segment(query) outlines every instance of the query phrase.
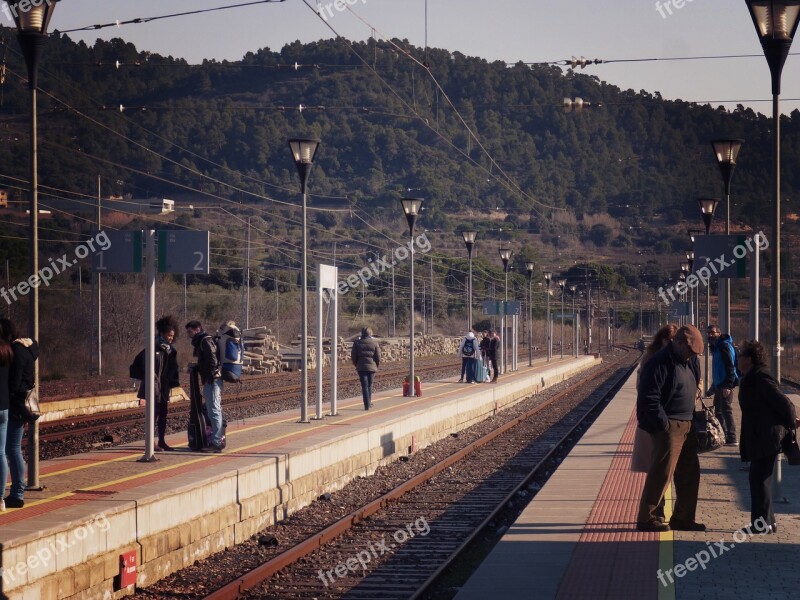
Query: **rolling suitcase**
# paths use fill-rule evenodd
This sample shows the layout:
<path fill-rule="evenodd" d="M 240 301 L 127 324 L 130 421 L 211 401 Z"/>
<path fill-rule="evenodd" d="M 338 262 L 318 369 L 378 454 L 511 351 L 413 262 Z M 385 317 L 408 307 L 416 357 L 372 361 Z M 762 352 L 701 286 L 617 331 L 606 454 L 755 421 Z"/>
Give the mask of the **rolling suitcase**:
<path fill-rule="evenodd" d="M 200 378 L 195 365 L 190 368 L 190 406 L 189 421 L 187 429 L 188 437 L 188 443 L 190 450 L 197 451 L 201 451 L 208 445 L 207 426 L 207 422 L 205 408 L 205 404 L 200 387 Z"/>

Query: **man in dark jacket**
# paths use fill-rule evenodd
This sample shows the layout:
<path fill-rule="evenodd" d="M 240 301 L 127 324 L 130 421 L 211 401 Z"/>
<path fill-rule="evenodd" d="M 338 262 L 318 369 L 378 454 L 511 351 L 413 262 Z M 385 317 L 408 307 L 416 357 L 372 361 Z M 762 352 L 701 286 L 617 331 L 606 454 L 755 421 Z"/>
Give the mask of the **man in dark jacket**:
<path fill-rule="evenodd" d="M 757 341 L 744 342 L 739 358 L 739 365 L 743 374 L 739 396 L 739 402 L 742 412 L 740 456 L 744 462 L 750 462 L 749 477 L 751 500 L 751 525 L 755 528 L 760 521 L 762 532 L 766 528 L 773 532 L 778 531 L 772 503 L 773 473 L 777 455 L 781 450 L 781 442 L 789 430 L 795 429 L 798 423 L 794 405 L 782 392 L 766 366 L 764 347 Z"/>
<path fill-rule="evenodd" d="M 714 394 L 714 403 L 715 413 L 726 433 L 726 445 L 737 445 L 737 433 L 733 413 L 734 389 L 738 384 L 738 374 L 735 363 L 735 351 L 731 336 L 727 334 L 722 335 L 719 328 L 711 323 L 707 329 L 709 350 L 712 354 L 712 370 L 711 385 L 706 395 Z"/>
<path fill-rule="evenodd" d="M 498 365 L 497 361 L 498 357 L 498 352 L 500 344 L 500 340 L 499 336 L 495 330 L 490 330 L 490 341 L 488 346 L 487 355 L 493 370 L 492 383 L 496 382 L 498 377 Z"/>
<path fill-rule="evenodd" d="M 158 439 L 155 451 L 169 451 L 173 450 L 165 441 L 168 407 L 171 388 L 180 387 L 177 352 L 173 345 L 177 332 L 178 325 L 173 316 L 169 315 L 159 319 L 156 323 L 154 366 L 154 386 L 155 416 L 157 423 L 157 433 Z M 145 368 L 145 349 L 135 357 L 133 366 L 139 374 L 144 374 Z M 144 400 L 146 396 L 146 380 L 142 379 L 137 397 Z"/>
<path fill-rule="evenodd" d="M 362 389 L 362 397 L 365 410 L 369 410 L 372 406 L 371 395 L 373 379 L 374 375 L 377 371 L 380 363 L 380 355 L 378 343 L 372 336 L 372 329 L 368 327 L 362 329 L 361 337 L 355 341 L 352 348 L 351 357 L 352 362 L 356 369 L 359 376 Z"/>
<path fill-rule="evenodd" d="M 191 321 L 185 326 L 194 350 L 193 354 L 197 359 L 197 367 L 203 387 L 203 398 L 205 399 L 207 411 L 212 430 L 211 448 L 216 452 L 221 452 L 223 448 L 223 418 L 221 406 L 221 398 L 223 386 L 223 382 L 217 344 L 212 335 L 206 332 L 199 321 Z"/>
<path fill-rule="evenodd" d="M 699 482 L 699 466 L 696 437 L 691 432 L 697 386 L 697 379 L 691 364 L 693 357 L 703 352 L 703 337 L 699 330 L 690 324 L 680 328 L 672 341 L 656 353 L 645 366 L 640 378 L 637 399 L 637 415 L 639 426 L 653 438 L 653 462 L 647 474 L 637 517 L 637 530 L 656 532 L 670 530 L 705 531 L 705 526 L 695 521 Z M 657 518 L 656 510 L 674 476 L 676 489 L 676 500 L 673 515 L 668 526 Z"/>

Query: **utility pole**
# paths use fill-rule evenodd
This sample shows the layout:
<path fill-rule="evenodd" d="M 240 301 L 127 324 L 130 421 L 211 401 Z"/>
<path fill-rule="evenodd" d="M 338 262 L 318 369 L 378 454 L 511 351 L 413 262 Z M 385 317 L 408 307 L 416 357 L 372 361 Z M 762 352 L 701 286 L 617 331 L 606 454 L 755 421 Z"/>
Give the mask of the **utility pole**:
<path fill-rule="evenodd" d="M 431 255 L 430 260 L 430 301 L 431 317 L 430 334 L 433 335 L 434 313 L 434 289 L 433 266 L 433 258 Z"/>

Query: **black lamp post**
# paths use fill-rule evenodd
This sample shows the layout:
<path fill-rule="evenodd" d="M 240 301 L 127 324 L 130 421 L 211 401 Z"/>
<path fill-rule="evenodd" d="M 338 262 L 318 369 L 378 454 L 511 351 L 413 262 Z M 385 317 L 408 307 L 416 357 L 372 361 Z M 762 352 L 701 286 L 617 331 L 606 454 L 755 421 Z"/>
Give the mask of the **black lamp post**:
<path fill-rule="evenodd" d="M 506 318 L 508 298 L 508 264 L 513 254 L 512 249 L 501 247 L 499 250 L 500 257 L 503 264 L 505 279 L 505 299 L 503 313 L 501 320 L 501 328 L 503 333 L 501 337 L 502 365 L 502 370 L 505 374 L 507 370 L 507 359 L 506 355 L 507 349 L 511 345 L 506 343 L 506 330 L 507 322 Z"/>
<path fill-rule="evenodd" d="M 690 275 L 693 273 L 694 259 L 694 252 L 693 248 L 685 251 L 685 253 L 688 265 L 688 272 Z M 694 303 L 695 293 L 697 298 L 697 303 L 699 303 L 699 299 L 700 289 L 698 285 L 696 293 L 690 285 L 689 289 L 690 295 L 690 302 Z M 693 322 L 695 313 L 694 311 L 694 307 L 692 307 L 691 315 L 692 317 Z M 699 326 L 699 317 L 696 323 L 692 323 Z"/>
<path fill-rule="evenodd" d="M 470 330 L 473 326 L 472 314 L 473 296 L 472 256 L 474 246 L 477 234 L 477 231 L 463 231 L 462 234 L 468 252 L 469 264 L 469 277 L 467 294 L 468 302 L 468 325 L 467 329 Z"/>
<path fill-rule="evenodd" d="M 294 138 L 287 140 L 300 177 L 302 198 L 302 257 L 301 290 L 302 319 L 301 326 L 301 422 L 305 423 L 309 422 L 307 412 L 308 390 L 308 359 L 307 355 L 308 333 L 307 278 L 307 183 L 313 163 L 321 141 L 313 138 Z M 321 368 L 322 357 L 318 357 L 319 363 L 317 368 Z"/>
<path fill-rule="evenodd" d="M 780 120 L 779 101 L 782 70 L 790 49 L 800 18 L 800 0 L 745 0 L 764 52 L 771 73 L 773 102 L 773 236 L 771 241 L 772 253 L 772 299 L 771 326 L 774 345 L 772 367 L 772 374 L 779 383 L 781 376 L 780 356 L 781 352 L 780 261 L 780 223 L 781 219 L 780 200 Z"/>
<path fill-rule="evenodd" d="M 546 286 L 545 292 L 546 296 L 546 325 L 545 329 L 546 333 L 547 351 L 547 361 L 550 362 L 552 358 L 552 326 L 550 315 L 550 285 L 552 278 L 552 273 L 548 271 L 543 273 Z"/>
<path fill-rule="evenodd" d="M 46 2 L 42 0 L 37 3 L 32 2 L 25 8 L 24 3 L 5 0 L 17 27 L 18 39 L 28 71 L 29 88 L 31 93 L 31 118 L 30 151 L 31 168 L 30 201 L 29 264 L 31 277 L 38 278 L 38 173 L 37 108 L 38 65 L 47 37 L 47 30 L 58 0 Z M 28 470 L 27 485 L 28 489 L 39 489 L 39 421 L 33 423 L 29 429 L 28 452 Z M 29 334 L 32 339 L 39 340 L 39 309 L 38 284 L 32 288 L 29 306 Z M 39 364 L 37 360 L 34 364 L 34 386 L 39 390 Z"/>
<path fill-rule="evenodd" d="M 730 189 L 733 172 L 734 172 L 738 155 L 744 140 L 740 139 L 718 139 L 711 142 L 713 150 L 723 178 L 726 201 L 726 220 L 725 231 L 726 235 L 730 235 Z M 725 278 L 724 285 L 725 302 L 724 310 L 720 311 L 723 322 L 720 326 L 724 332 L 730 332 L 730 307 L 731 301 L 730 282 L 730 278 Z"/>
<path fill-rule="evenodd" d="M 410 247 L 410 345 L 408 394 L 410 396 L 414 396 L 415 392 L 415 366 L 414 362 L 415 348 L 415 335 L 414 288 L 414 248 L 413 241 L 414 227 L 416 220 L 419 215 L 424 200 L 420 198 L 402 198 L 400 202 L 408 224 L 411 242 Z"/>
<path fill-rule="evenodd" d="M 719 202 L 717 199 L 701 198 L 698 200 L 707 236 L 709 234 L 712 220 L 714 213 Z"/>
<path fill-rule="evenodd" d="M 532 331 L 532 278 L 535 266 L 534 262 L 526 262 L 526 269 L 529 287 L 528 312 L 528 337 L 529 359 L 529 367 L 532 366 L 532 338 L 533 340 Z"/>

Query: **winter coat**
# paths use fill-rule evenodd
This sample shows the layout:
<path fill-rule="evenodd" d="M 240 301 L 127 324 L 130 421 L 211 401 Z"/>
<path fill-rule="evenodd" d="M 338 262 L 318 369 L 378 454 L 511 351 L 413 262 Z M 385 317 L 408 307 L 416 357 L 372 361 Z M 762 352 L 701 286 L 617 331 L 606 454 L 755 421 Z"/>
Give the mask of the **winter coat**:
<path fill-rule="evenodd" d="M 217 343 L 212 335 L 202 330 L 192 337 L 191 343 L 194 348 L 193 354 L 197 361 L 197 368 L 202 384 L 210 383 L 217 379 L 221 379 L 221 365 L 219 360 Z"/>
<path fill-rule="evenodd" d="M 461 358 L 477 359 L 480 358 L 479 351 L 479 346 L 474 334 L 470 331 L 461 341 L 457 353 L 457 355 Z M 464 346 L 469 339 L 472 343 L 473 351 L 471 356 L 465 356 L 463 352 Z"/>
<path fill-rule="evenodd" d="M 168 402 L 170 390 L 175 387 L 179 387 L 179 366 L 177 360 L 177 350 L 160 336 L 156 336 L 154 360 L 154 398 L 156 402 Z M 145 372 L 145 354 L 146 350 L 142 350 L 134 360 L 141 372 Z M 136 397 L 142 399 L 146 398 L 146 381 L 142 380 Z"/>
<path fill-rule="evenodd" d="M 12 342 L 12 349 L 14 353 L 14 360 L 9 370 L 8 380 L 9 398 L 10 405 L 8 407 L 13 414 L 19 414 L 25 411 L 24 402 L 28 392 L 33 388 L 35 383 L 34 372 L 34 362 L 39 358 L 39 349 L 38 342 L 29 338 L 18 338 Z"/>
<path fill-rule="evenodd" d="M 658 351 L 646 364 L 642 372 L 637 391 L 637 415 L 639 426 L 650 433 L 667 430 L 669 419 L 692 421 L 697 388 L 697 380 L 691 360 L 684 362 L 675 352 L 672 341 L 667 346 Z"/>
<path fill-rule="evenodd" d="M 489 337 L 487 336 L 482 338 L 479 345 L 479 349 L 482 355 L 486 355 L 488 352 L 491 341 Z"/>
<path fill-rule="evenodd" d="M 723 389 L 723 388 L 732 389 L 737 385 L 737 373 L 735 363 L 735 352 L 731 335 L 725 334 L 718 339 L 716 343 L 710 346 L 712 354 L 712 390 Z"/>
<path fill-rule="evenodd" d="M 351 353 L 351 360 L 353 364 L 358 372 L 377 372 L 380 362 L 380 357 L 379 346 L 377 342 L 374 338 L 368 336 L 360 338 L 354 342 Z"/>
<path fill-rule="evenodd" d="M 497 337 L 492 337 L 488 347 L 487 354 L 487 358 L 497 360 L 497 355 L 500 344 L 500 339 Z"/>
<path fill-rule="evenodd" d="M 777 383 L 765 366 L 751 368 L 741 380 L 739 394 L 739 402 L 742 413 L 740 440 L 740 456 L 745 462 L 777 455 L 781 450 L 781 441 L 788 431 L 795 428 L 796 411 L 794 405 L 781 391 Z"/>

